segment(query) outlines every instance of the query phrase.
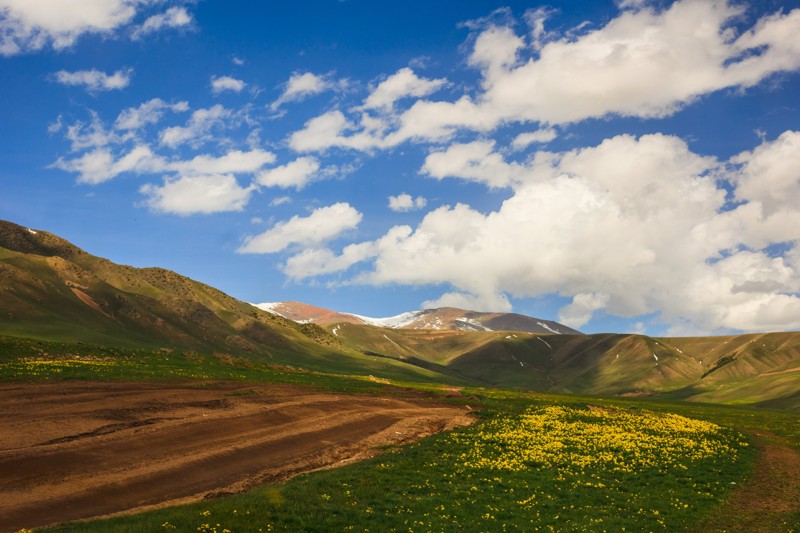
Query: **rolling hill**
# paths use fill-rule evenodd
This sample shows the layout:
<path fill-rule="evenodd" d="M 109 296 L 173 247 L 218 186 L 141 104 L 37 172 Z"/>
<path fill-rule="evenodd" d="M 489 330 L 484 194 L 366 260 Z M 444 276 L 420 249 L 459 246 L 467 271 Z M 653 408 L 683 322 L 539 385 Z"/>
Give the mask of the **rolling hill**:
<path fill-rule="evenodd" d="M 496 332 L 391 329 L 348 323 L 327 326 L 343 343 L 366 354 L 377 354 L 413 363 L 430 362 L 445 368 L 453 375 L 477 381 L 489 386 L 517 387 L 552 392 L 605 395 L 657 396 L 715 403 L 757 404 L 770 407 L 800 409 L 800 333 L 794 332 L 687 338 L 654 338 L 635 334 L 544 335 L 510 331 Z"/>
<path fill-rule="evenodd" d="M 258 309 L 209 286 L 161 268 L 136 268 L 122 265 L 94 256 L 52 234 L 0 220 L 0 336 L 70 343 L 80 343 L 136 349 L 169 350 L 242 355 L 253 359 L 325 371 L 386 374 L 410 378 L 433 379 L 438 374 L 398 361 L 376 360 L 347 348 L 335 337 L 315 324 L 300 324 Z"/>

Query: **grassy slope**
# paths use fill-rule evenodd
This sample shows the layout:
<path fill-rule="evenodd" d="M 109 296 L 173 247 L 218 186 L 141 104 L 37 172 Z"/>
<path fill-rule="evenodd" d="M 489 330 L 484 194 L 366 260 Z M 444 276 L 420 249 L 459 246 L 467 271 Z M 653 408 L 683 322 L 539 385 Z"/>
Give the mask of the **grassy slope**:
<path fill-rule="evenodd" d="M 514 332 L 477 332 L 389 329 L 349 324 L 329 325 L 343 343 L 361 352 L 370 352 L 406 360 L 417 358 L 444 366 L 457 374 L 485 384 L 572 393 L 609 394 L 659 394 L 674 398 L 708 402 L 761 404 L 778 408 L 800 409 L 800 333 L 776 333 L 719 337 L 681 338 L 654 338 L 638 335 L 616 334 L 582 335 L 538 335 Z"/>
<path fill-rule="evenodd" d="M 61 356 L 76 350 L 79 343 L 96 346 L 95 352 L 119 349 L 126 353 L 173 353 L 226 354 L 260 363 L 280 364 L 326 372 L 376 374 L 395 378 L 430 381 L 442 377 L 433 371 L 399 361 L 366 356 L 345 346 L 323 329 L 314 325 L 301 325 L 255 308 L 206 285 L 163 269 L 154 268 L 140 269 L 117 264 L 88 254 L 60 238 L 45 232 L 31 233 L 28 229 L 0 221 L 0 335 L 46 343 L 46 351 Z M 0 353 L 7 362 L 15 353 Z"/>

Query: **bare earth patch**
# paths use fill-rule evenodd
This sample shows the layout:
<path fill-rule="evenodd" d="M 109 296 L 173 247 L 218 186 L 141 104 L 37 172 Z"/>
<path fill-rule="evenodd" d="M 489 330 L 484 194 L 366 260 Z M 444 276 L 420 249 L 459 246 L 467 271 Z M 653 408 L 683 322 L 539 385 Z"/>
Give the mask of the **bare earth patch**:
<path fill-rule="evenodd" d="M 761 532 L 768 533 L 779 531 L 800 531 L 800 523 L 796 523 L 796 518 L 800 518 L 800 453 L 782 442 L 775 435 L 764 433 L 754 434 L 758 455 L 753 476 L 746 484 L 733 491 L 730 499 L 725 506 L 708 524 L 704 531 L 744 532 L 751 533 Z"/>
<path fill-rule="evenodd" d="M 192 501 L 247 489 L 265 482 L 374 455 L 378 447 L 412 440 L 470 422 L 466 409 L 415 400 L 316 392 L 296 386 L 225 383 L 170 385 L 138 383 L 0 384 L 0 531 L 8 531 Z"/>

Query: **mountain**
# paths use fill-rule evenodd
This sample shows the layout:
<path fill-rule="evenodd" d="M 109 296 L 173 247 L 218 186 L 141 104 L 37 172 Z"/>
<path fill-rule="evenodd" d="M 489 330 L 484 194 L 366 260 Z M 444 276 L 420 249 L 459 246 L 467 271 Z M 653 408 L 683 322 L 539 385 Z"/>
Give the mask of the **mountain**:
<path fill-rule="evenodd" d="M 409 378 L 430 379 L 435 373 L 398 361 L 388 360 L 376 361 L 345 346 L 334 336 L 316 324 L 300 324 L 258 309 L 209 286 L 163 268 L 133 268 L 91 255 L 65 240 L 50 233 L 0 221 L 0 336 L 29 338 L 38 340 L 155 350 L 162 349 L 243 355 L 255 359 L 326 371 L 399 374 Z"/>
<path fill-rule="evenodd" d="M 563 334 L 572 335 L 581 333 L 576 330 L 555 322 L 512 313 L 488 313 L 472 311 L 449 307 L 408 312 L 385 318 L 373 318 L 352 314 L 338 312 L 297 302 L 279 302 L 255 304 L 258 308 L 271 312 L 300 323 L 313 323 L 323 326 L 330 326 L 341 323 L 368 325 L 396 329 L 419 329 L 473 331 L 512 331 L 545 334 Z"/>

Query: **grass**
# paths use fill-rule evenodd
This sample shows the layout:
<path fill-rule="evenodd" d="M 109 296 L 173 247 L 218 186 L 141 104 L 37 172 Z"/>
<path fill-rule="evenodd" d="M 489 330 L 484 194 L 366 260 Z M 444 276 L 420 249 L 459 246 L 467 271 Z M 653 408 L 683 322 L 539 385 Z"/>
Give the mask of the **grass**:
<path fill-rule="evenodd" d="M 379 360 L 373 367 L 367 363 L 359 367 L 355 361 L 346 361 L 338 366 L 320 365 L 320 370 L 311 370 L 303 366 L 284 363 L 293 359 L 289 356 L 273 359 L 255 356 L 249 357 L 224 353 L 207 354 L 166 348 L 156 349 L 119 348 L 91 344 L 44 341 L 14 337 L 0 336 L 0 382 L 41 382 L 67 380 L 124 381 L 185 381 L 234 380 L 257 383 L 283 383 L 307 385 L 343 392 L 378 392 L 391 394 L 387 379 L 374 377 L 369 372 L 388 377 L 398 383 L 414 383 L 421 388 L 426 382 L 431 389 L 442 388 L 436 374 L 426 375 L 423 370 L 405 368 L 401 363 L 390 361 L 388 365 Z"/>

